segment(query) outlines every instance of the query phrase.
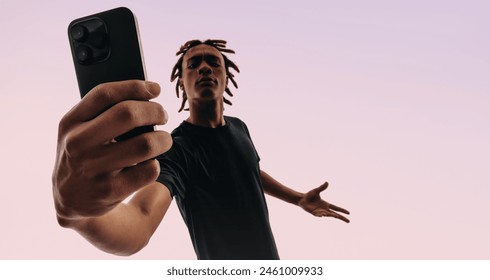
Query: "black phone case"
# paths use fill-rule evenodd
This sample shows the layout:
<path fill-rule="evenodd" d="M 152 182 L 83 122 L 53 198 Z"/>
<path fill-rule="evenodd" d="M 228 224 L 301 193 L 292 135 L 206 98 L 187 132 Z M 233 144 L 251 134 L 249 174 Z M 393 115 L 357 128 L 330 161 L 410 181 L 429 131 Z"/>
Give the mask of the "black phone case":
<path fill-rule="evenodd" d="M 133 79 L 146 80 L 145 71 L 142 53 L 140 46 L 136 18 L 128 8 L 121 7 L 74 20 L 70 24 L 68 28 L 68 35 L 80 93 L 82 98 L 93 88 L 99 84 L 107 82 L 129 80 Z M 127 139 L 145 132 L 153 131 L 153 126 L 137 127 L 129 132 L 116 138 L 117 142 Z M 80 28 L 82 31 L 78 32 Z"/>

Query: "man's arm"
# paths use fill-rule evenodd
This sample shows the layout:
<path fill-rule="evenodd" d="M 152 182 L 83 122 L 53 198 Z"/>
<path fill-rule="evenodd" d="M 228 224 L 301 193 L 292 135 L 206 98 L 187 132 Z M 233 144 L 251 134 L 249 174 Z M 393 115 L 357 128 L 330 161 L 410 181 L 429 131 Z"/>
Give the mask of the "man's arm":
<path fill-rule="evenodd" d="M 58 221 L 61 226 L 74 229 L 99 248 L 110 253 L 125 255 L 131 254 L 144 247 L 163 217 L 171 201 L 171 197 L 167 188 L 156 182 L 161 167 L 155 157 L 167 151 L 172 146 L 172 138 L 167 132 L 161 131 L 148 132 L 120 142 L 113 141 L 118 136 L 139 126 L 166 124 L 167 116 L 162 106 L 149 100 L 159 96 L 160 90 L 158 84 L 143 81 L 133 80 L 101 84 L 92 90 L 73 108 L 60 121 L 59 127 L 56 160 L 52 178 L 54 202 Z M 123 203 L 131 194 L 135 194 L 128 204 Z"/>
<path fill-rule="evenodd" d="M 272 196 L 292 204 L 297 205 L 301 199 L 304 195 L 304 194 L 287 187 L 276 180 L 264 171 L 261 169 L 260 173 L 263 186 L 264 192 Z"/>
<path fill-rule="evenodd" d="M 154 232 L 162 220 L 171 203 L 172 199 L 169 190 L 157 181 L 137 191 L 128 203 L 120 203 L 113 209 L 109 212 L 101 216 L 75 219 L 72 220 L 63 218 L 58 216 L 58 221 L 61 226 L 74 229 L 91 243 L 103 251 L 117 255 L 121 255 L 125 256 L 134 254 L 146 246 Z"/>
<path fill-rule="evenodd" d="M 347 210 L 329 203 L 324 200 L 320 197 L 320 192 L 324 191 L 328 187 L 328 183 L 325 183 L 319 187 L 305 193 L 300 193 L 280 183 L 265 172 L 261 170 L 261 178 L 264 190 L 265 193 L 287 202 L 291 203 L 300 207 L 306 211 L 318 217 L 333 217 L 348 223 L 349 221 L 347 218 L 336 212 L 340 212 L 346 214 L 350 214 Z"/>

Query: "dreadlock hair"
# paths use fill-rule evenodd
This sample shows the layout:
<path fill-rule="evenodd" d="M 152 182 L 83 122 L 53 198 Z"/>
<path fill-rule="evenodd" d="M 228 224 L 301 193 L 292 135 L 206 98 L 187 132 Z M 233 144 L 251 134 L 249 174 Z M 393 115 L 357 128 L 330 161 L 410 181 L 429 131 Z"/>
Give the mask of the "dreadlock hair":
<path fill-rule="evenodd" d="M 226 48 L 226 41 L 222 40 L 215 40 L 209 39 L 205 41 L 197 40 L 191 40 L 182 45 L 176 55 L 180 57 L 175 65 L 172 70 L 171 77 L 171 82 L 172 82 L 177 79 L 176 86 L 175 89 L 178 98 L 179 96 L 179 89 L 184 86 L 180 79 L 182 76 L 182 70 L 183 58 L 187 51 L 194 47 L 199 45 L 204 44 L 211 46 L 215 48 L 220 52 L 224 59 L 225 67 L 227 78 L 231 81 L 235 88 L 238 88 L 236 81 L 234 79 L 234 74 L 230 72 L 230 67 L 238 73 L 240 72 L 236 64 L 227 57 L 224 53 L 235 53 L 235 51 Z M 183 111 L 187 98 L 185 90 L 186 89 L 182 89 L 182 94 L 183 98 L 179 112 Z M 230 96 L 234 96 L 230 90 L 227 85 L 225 92 Z M 228 99 L 224 98 L 224 104 L 233 105 Z M 187 107 L 186 111 L 190 110 Z"/>

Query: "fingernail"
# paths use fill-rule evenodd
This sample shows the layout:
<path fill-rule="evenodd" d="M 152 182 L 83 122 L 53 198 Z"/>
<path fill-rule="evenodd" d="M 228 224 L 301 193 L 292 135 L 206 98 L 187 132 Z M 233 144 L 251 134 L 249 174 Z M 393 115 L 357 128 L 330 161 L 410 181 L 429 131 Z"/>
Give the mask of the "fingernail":
<path fill-rule="evenodd" d="M 166 110 L 162 110 L 164 111 L 164 123 L 165 125 L 168 121 L 168 114 Z"/>
<path fill-rule="evenodd" d="M 153 82 L 149 81 L 146 81 L 145 84 L 145 86 L 148 92 L 149 92 L 153 95 L 157 95 L 159 94 L 161 89 L 158 83 Z"/>

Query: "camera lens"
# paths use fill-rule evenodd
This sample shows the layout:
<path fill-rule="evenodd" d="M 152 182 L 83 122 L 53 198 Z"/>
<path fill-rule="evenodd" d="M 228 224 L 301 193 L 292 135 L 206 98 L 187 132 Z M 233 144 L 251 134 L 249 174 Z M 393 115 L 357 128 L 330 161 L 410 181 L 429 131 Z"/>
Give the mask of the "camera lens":
<path fill-rule="evenodd" d="M 76 48 L 75 53 L 76 58 L 81 62 L 84 63 L 88 62 L 92 57 L 92 52 L 90 48 L 86 46 L 82 45 L 81 45 Z"/>
<path fill-rule="evenodd" d="M 87 28 L 81 25 L 75 25 L 71 30 L 71 35 L 73 39 L 80 42 L 86 40 L 88 33 L 88 32 Z"/>

